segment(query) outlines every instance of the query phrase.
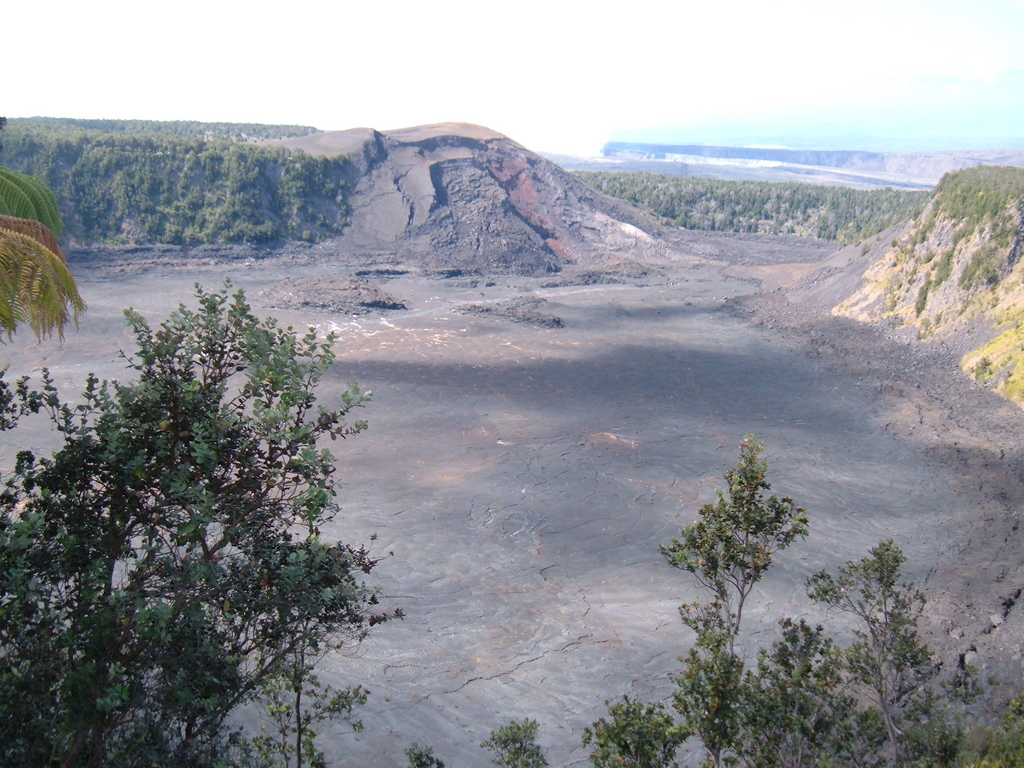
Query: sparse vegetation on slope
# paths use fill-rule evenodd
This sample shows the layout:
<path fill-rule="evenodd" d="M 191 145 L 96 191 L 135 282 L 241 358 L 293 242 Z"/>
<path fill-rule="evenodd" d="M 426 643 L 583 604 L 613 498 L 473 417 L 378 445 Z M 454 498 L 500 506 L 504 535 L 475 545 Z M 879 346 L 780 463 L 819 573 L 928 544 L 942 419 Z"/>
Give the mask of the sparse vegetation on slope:
<path fill-rule="evenodd" d="M 577 176 L 600 191 L 656 213 L 672 225 L 686 229 L 809 236 L 846 243 L 858 242 L 916 214 L 927 201 L 929 193 L 887 189 L 867 191 L 807 184 L 717 180 L 693 177 L 665 176 L 647 173 L 576 172 Z"/>
<path fill-rule="evenodd" d="M 313 241 L 338 233 L 347 221 L 343 195 L 346 161 L 342 158 L 313 157 L 304 153 L 232 140 L 245 137 L 289 134 L 304 128 L 195 123 L 155 123 L 136 121 L 12 120 L 5 136 L 4 161 L 16 169 L 38 176 L 56 192 L 68 236 L 75 242 L 202 244 L 216 242 L 268 242 L 283 238 Z"/>
<path fill-rule="evenodd" d="M 1024 219 L 1024 169 L 1005 167 L 978 167 L 946 175 L 934 191 L 932 202 L 886 248 L 879 261 L 864 274 L 868 284 L 836 308 L 836 313 L 864 319 L 887 317 L 918 328 L 920 338 L 939 337 L 981 325 L 993 325 L 996 335 L 963 358 L 962 367 L 979 381 L 986 382 L 1013 401 L 1024 404 L 1024 330 L 1024 268 L 1020 264 Z"/>

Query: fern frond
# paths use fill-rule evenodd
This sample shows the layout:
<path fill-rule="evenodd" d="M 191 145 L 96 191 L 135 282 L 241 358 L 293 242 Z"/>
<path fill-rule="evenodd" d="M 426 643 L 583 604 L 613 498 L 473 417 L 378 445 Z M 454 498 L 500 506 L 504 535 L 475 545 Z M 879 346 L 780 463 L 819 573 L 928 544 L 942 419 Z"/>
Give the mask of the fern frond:
<path fill-rule="evenodd" d="M 31 235 L 0 225 L 0 330 L 11 338 L 18 324 L 27 323 L 39 339 L 56 332 L 59 338 L 63 338 L 63 330 L 71 321 L 77 325 L 78 317 L 85 308 L 65 259 Z"/>
<path fill-rule="evenodd" d="M 15 171 L 0 165 L 0 177 L 5 178 L 20 189 L 29 199 L 33 206 L 36 215 L 26 218 L 33 218 L 42 223 L 58 238 L 62 232 L 62 224 L 55 197 L 50 189 L 43 184 L 37 177 Z"/>
<path fill-rule="evenodd" d="M 35 208 L 30 199 L 17 185 L 5 176 L 0 176 L 0 198 L 3 198 L 12 215 L 20 218 L 35 219 Z"/>
<path fill-rule="evenodd" d="M 36 220 L 0 215 L 0 228 L 15 231 L 33 238 L 57 255 L 66 265 L 66 259 L 55 236 L 43 223 Z"/>

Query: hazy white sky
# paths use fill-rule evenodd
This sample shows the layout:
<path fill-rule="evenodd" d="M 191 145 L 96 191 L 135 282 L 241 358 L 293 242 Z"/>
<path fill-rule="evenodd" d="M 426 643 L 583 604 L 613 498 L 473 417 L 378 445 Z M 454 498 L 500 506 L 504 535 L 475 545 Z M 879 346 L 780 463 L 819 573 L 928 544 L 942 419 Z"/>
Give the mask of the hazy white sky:
<path fill-rule="evenodd" d="M 699 2 L 525 0 L 504 4 L 447 0 L 239 2 L 183 0 L 169 2 L 59 1 L 46 3 L 7 3 L 2 14 L 7 75 L 0 91 L 0 113 L 13 117 L 40 115 L 92 118 L 188 119 L 241 122 L 298 123 L 331 130 L 365 125 L 385 129 L 448 120 L 486 124 L 537 150 L 593 153 L 614 135 L 676 136 L 681 126 L 712 136 L 718 127 L 809 125 L 846 125 L 870 133 L 983 131 L 1024 137 L 1024 0 L 703 0 Z"/>

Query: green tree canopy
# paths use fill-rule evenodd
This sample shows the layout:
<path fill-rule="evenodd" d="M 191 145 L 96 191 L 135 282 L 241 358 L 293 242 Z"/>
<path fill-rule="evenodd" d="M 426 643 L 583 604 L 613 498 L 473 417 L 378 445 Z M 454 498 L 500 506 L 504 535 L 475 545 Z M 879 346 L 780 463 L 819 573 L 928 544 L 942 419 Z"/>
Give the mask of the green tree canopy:
<path fill-rule="evenodd" d="M 845 652 L 846 668 L 854 684 L 877 708 L 882 718 L 896 766 L 906 765 L 905 732 L 907 716 L 932 673 L 930 650 L 921 641 L 917 632 L 917 624 L 925 605 L 924 593 L 902 580 L 901 570 L 906 559 L 902 549 L 889 539 L 872 548 L 868 557 L 845 564 L 835 576 L 823 570 L 808 579 L 808 592 L 811 598 L 848 614 L 855 619 L 854 631 L 855 641 Z"/>
<path fill-rule="evenodd" d="M 23 450 L 0 495 L 0 725 L 8 764 L 43 766 L 197 765 L 217 749 L 226 716 L 286 669 L 301 648 L 314 653 L 349 638 L 358 638 L 387 615 L 374 608 L 376 593 L 361 582 L 377 563 L 365 549 L 324 538 L 321 527 L 335 513 L 335 458 L 318 441 L 360 433 L 367 423 L 345 419 L 369 397 L 352 384 L 334 409 L 318 405 L 315 390 L 333 359 L 330 338 L 321 342 L 312 331 L 300 337 L 252 314 L 242 294 L 197 292 L 198 310 L 182 306 L 155 330 L 134 311 L 125 312 L 136 337 L 137 351 L 126 358 L 135 379 L 126 383 L 89 381 L 74 405 L 63 401 L 45 370 L 40 391 L 23 379 L 14 386 L 0 379 L 0 426 L 13 429 L 19 420 L 44 415 L 63 440 L 60 449 L 45 458 Z"/>
<path fill-rule="evenodd" d="M 628 201 L 661 217 L 669 224 L 686 229 L 809 236 L 846 243 L 858 242 L 916 215 L 928 201 L 929 192 L 887 189 L 865 190 L 788 182 L 732 181 L 689 176 L 681 177 L 638 172 L 587 172 L 574 172 L 582 180 L 606 194 Z"/>
<path fill-rule="evenodd" d="M 771 564 L 774 554 L 790 545 L 797 537 L 806 537 L 808 530 L 806 512 L 789 498 L 764 497 L 771 487 L 766 478 L 767 464 L 761 457 L 765 445 L 749 433 L 741 444 L 740 458 L 736 467 L 725 472 L 728 493 L 718 491 L 716 501 L 700 508 L 698 520 L 682 529 L 680 536 L 661 546 L 661 552 L 672 566 L 693 574 L 701 587 L 710 592 L 715 603 L 723 609 L 723 619 L 733 636 L 738 632 L 744 607 L 749 594 Z"/>
<path fill-rule="evenodd" d="M 676 768 L 675 754 L 689 734 L 677 724 L 663 703 L 645 703 L 624 694 L 622 702 L 606 702 L 609 716 L 601 718 L 584 731 L 582 742 L 584 748 L 592 746 L 590 760 L 594 768 Z"/>
<path fill-rule="evenodd" d="M 491 750 L 493 762 L 501 768 L 545 768 L 548 764 L 541 748 L 535 741 L 539 730 L 539 724 L 536 720 L 526 719 L 522 721 L 513 720 L 491 732 L 488 739 L 479 746 Z"/>
<path fill-rule="evenodd" d="M 21 120 L 12 122 L 6 134 L 5 163 L 23 172 L 37 175 L 53 189 L 60 204 L 67 236 L 75 243 L 165 243 L 187 245 L 220 242 L 268 243 L 281 239 L 315 241 L 337 234 L 346 225 L 345 184 L 349 169 L 344 157 L 322 157 L 244 140 L 245 136 L 274 134 L 255 126 L 221 124 L 153 123 L 142 121 L 41 121 Z"/>
<path fill-rule="evenodd" d="M 767 464 L 761 457 L 765 445 L 749 433 L 741 444 L 738 466 L 725 472 L 728 492 L 717 491 L 717 500 L 701 507 L 698 519 L 660 549 L 670 564 L 694 575 L 698 583 L 710 596 L 710 602 L 685 604 L 679 608 L 683 623 L 696 633 L 696 640 L 683 659 L 686 667 L 674 679 L 677 687 L 672 700 L 687 732 L 700 736 L 715 768 L 732 759 L 743 738 L 743 710 L 750 705 L 743 677 L 744 663 L 734 649 L 747 599 L 770 565 L 776 553 L 790 545 L 797 537 L 806 537 L 808 530 L 806 511 L 787 498 L 764 497 L 770 486 L 766 479 Z"/>

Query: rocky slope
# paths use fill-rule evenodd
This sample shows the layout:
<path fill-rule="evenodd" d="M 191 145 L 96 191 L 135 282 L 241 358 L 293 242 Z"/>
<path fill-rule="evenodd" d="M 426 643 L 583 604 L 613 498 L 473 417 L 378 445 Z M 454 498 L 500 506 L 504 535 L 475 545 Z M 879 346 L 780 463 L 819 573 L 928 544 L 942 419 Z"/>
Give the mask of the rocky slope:
<path fill-rule="evenodd" d="M 1024 265 L 1019 261 L 1024 248 L 1024 168 L 984 167 L 947 175 L 935 190 L 932 200 L 920 216 L 856 247 L 839 252 L 795 288 L 794 297 L 832 307 L 833 314 L 865 321 L 885 321 L 914 333 L 919 340 L 937 340 L 961 355 L 964 370 L 1015 402 L 1024 405 L 1024 328 Z"/>
<path fill-rule="evenodd" d="M 481 127 L 456 122 L 385 132 L 364 128 L 278 140 L 272 143 L 324 156 L 346 155 L 350 165 L 346 203 L 350 211 L 350 224 L 337 242 L 339 248 L 418 265 L 425 270 L 459 270 L 471 273 L 538 275 L 575 267 L 635 272 L 637 262 L 665 256 L 667 246 L 657 241 L 659 226 L 634 208 L 594 191 L 551 162 L 502 135 Z"/>

